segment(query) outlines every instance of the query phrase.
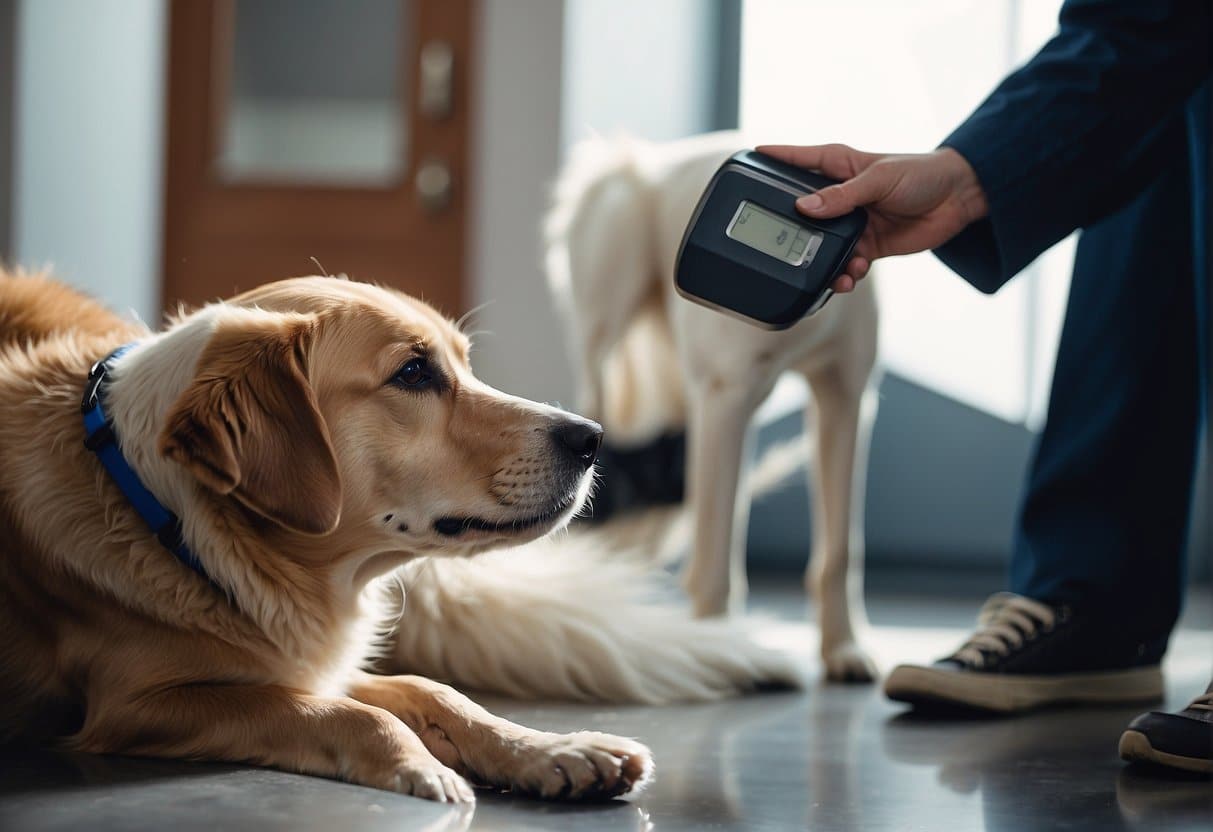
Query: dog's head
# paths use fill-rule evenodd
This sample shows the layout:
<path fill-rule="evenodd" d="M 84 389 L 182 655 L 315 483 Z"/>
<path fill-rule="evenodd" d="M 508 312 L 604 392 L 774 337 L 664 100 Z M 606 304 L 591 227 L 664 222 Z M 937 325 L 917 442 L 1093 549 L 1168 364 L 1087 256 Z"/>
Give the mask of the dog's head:
<path fill-rule="evenodd" d="M 565 524 L 586 499 L 602 432 L 597 424 L 557 409 L 501 393 L 476 379 L 469 366 L 469 339 L 430 306 L 397 292 L 341 279 L 303 278 L 274 283 L 235 298 L 217 311 L 194 378 L 170 410 L 159 441 L 160 452 L 184 466 L 212 493 L 237 502 L 279 530 L 305 538 L 319 536 L 335 555 L 356 549 L 363 553 L 465 554 L 537 538 Z"/>

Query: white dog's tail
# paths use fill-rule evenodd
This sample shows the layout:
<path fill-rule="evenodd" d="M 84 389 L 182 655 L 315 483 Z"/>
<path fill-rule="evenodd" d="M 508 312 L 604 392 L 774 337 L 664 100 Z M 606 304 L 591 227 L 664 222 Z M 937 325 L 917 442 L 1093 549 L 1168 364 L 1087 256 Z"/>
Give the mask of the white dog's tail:
<path fill-rule="evenodd" d="M 799 686 L 801 679 L 789 656 L 758 646 L 739 622 L 694 620 L 676 600 L 664 574 L 638 557 L 601 548 L 587 535 L 577 533 L 467 560 L 427 559 L 401 569 L 406 596 L 390 661 L 392 671 L 418 673 L 475 689 L 525 698 L 655 704 L 720 699 L 765 686 Z"/>

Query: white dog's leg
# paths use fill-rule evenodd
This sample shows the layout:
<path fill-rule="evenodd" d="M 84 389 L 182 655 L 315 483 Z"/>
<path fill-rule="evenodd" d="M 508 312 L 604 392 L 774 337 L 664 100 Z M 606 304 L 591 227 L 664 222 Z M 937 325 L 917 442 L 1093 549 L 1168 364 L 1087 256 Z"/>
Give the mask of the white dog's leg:
<path fill-rule="evenodd" d="M 817 454 L 813 482 L 813 547 L 805 584 L 816 600 L 821 638 L 821 651 L 828 679 L 839 681 L 871 681 L 878 675 L 875 665 L 855 640 L 855 624 L 864 621 L 862 582 L 864 492 L 868 439 L 875 408 L 874 394 L 865 398 L 866 366 L 862 374 L 846 372 L 842 366 L 833 364 L 808 374 L 816 405 Z"/>
<path fill-rule="evenodd" d="M 605 327 L 588 314 L 581 322 L 582 328 L 574 326 L 573 338 L 578 368 L 578 389 L 576 403 L 577 412 L 587 418 L 602 422 L 605 410 L 605 399 L 603 367 L 607 353 L 618 339 L 618 333 L 610 333 L 614 337 L 608 338 Z"/>
<path fill-rule="evenodd" d="M 684 585 L 691 599 L 695 615 L 699 617 L 720 615 L 743 608 L 747 590 L 745 567 L 745 543 L 749 512 L 749 500 L 742 487 L 748 447 L 748 424 L 756 403 L 752 391 L 742 386 L 727 387 L 710 378 L 691 383 L 689 393 L 689 414 L 688 497 L 694 520 L 693 545 L 683 578 Z"/>

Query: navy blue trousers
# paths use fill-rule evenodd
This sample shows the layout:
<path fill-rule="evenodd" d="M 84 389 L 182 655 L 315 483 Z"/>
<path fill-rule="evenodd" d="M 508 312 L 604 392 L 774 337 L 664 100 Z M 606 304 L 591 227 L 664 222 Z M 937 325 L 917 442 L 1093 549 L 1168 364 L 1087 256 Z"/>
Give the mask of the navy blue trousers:
<path fill-rule="evenodd" d="M 1081 235 L 1053 380 L 1047 423 L 1037 447 L 1019 513 L 1010 576 L 1011 590 L 1039 599 L 1115 610 L 1127 636 L 1165 641 L 1181 609 L 1195 464 L 1208 382 L 1209 278 L 1203 250 L 1194 258 L 1194 223 L 1204 223 L 1206 206 L 1193 206 L 1193 177 L 1209 174 L 1203 163 L 1194 171 L 1188 126 L 1178 122 L 1164 140 L 1171 146 L 1167 163 L 1150 185 L 1118 212 L 1087 228 Z"/>

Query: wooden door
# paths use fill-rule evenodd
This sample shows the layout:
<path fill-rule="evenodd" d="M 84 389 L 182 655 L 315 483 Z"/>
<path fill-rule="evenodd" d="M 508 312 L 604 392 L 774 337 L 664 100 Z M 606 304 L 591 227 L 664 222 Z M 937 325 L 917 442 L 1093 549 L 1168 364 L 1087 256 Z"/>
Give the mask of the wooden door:
<path fill-rule="evenodd" d="M 324 272 L 392 285 L 428 300 L 452 316 L 465 309 L 464 266 L 472 0 L 173 0 L 170 15 L 163 288 L 163 303 L 201 303 L 283 277 Z"/>

